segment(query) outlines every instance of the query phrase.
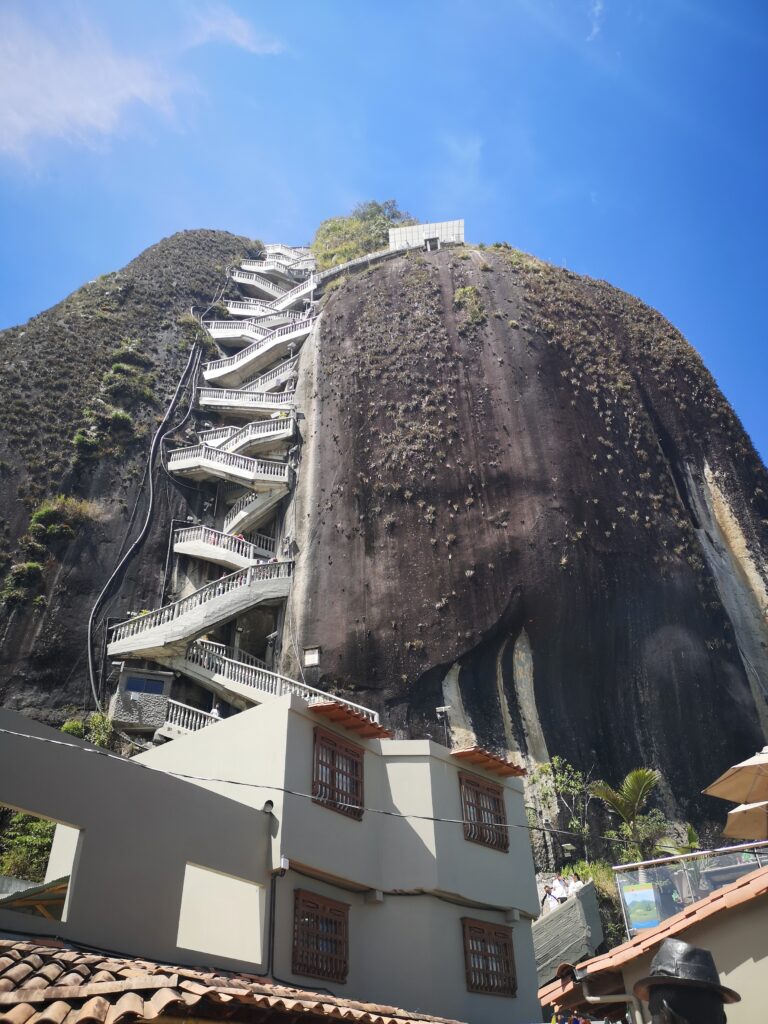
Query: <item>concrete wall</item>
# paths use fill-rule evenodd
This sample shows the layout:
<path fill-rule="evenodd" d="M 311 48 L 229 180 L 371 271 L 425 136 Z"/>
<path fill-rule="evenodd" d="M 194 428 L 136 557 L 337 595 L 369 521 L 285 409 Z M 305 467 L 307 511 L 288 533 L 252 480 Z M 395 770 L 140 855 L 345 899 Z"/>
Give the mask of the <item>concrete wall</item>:
<path fill-rule="evenodd" d="M 56 871 L 73 865 L 64 921 L 55 928 L 61 938 L 118 952 L 190 964 L 209 964 L 213 956 L 221 967 L 255 969 L 254 961 L 233 955 L 233 948 L 201 952 L 180 946 L 177 937 L 188 863 L 197 865 L 240 882 L 262 884 L 268 872 L 270 818 L 192 784 L 148 769 L 134 761 L 104 756 L 96 748 L 9 711 L 0 711 L 0 729 L 34 735 L 38 740 L 0 733 L 0 803 L 70 826 L 59 838 L 51 866 Z M 35 915 L 0 909 L 0 930 L 50 935 L 51 922 Z M 258 934 L 264 932 L 264 920 L 253 919 L 251 926 Z"/>
<path fill-rule="evenodd" d="M 501 1019 L 511 1024 L 540 1020 L 541 1014 L 535 991 L 535 967 L 530 921 L 524 919 L 511 924 L 518 981 L 518 995 L 513 998 L 490 996 L 468 992 L 466 984 L 461 917 L 470 917 L 510 926 L 502 913 L 456 905 L 429 894 L 385 895 L 382 903 L 367 903 L 365 895 L 291 871 L 277 882 L 275 953 L 275 975 L 296 985 L 311 988 L 319 985 L 338 995 L 403 1006 L 412 1011 L 441 1015 L 473 1024 L 497 1024 Z M 349 904 L 349 973 L 346 985 L 292 974 L 292 927 L 295 889 L 305 889 Z"/>
<path fill-rule="evenodd" d="M 461 824 L 377 815 L 370 808 L 457 819 L 462 819 L 458 774 L 465 769 L 441 746 L 430 741 L 364 740 L 364 803 L 369 809 L 359 821 L 296 794 L 311 794 L 313 767 L 313 730 L 318 724 L 352 743 L 355 734 L 329 726 L 297 697 L 286 696 L 253 708 L 216 725 L 139 756 L 136 760 L 157 767 L 232 782 L 202 781 L 198 784 L 260 809 L 268 798 L 274 801 L 271 862 L 275 868 L 285 856 L 292 868 L 277 884 L 275 975 L 298 985 L 327 988 L 346 997 L 385 1002 L 481 1024 L 503 1017 L 510 1022 L 538 1020 L 537 987 L 530 918 L 539 911 L 527 829 L 512 829 L 508 854 L 465 841 Z M 295 888 L 305 888 L 350 905 L 350 974 L 345 986 L 291 974 L 293 904 Z M 515 999 L 477 995 L 466 991 L 461 920 L 465 916 L 503 923 L 512 915 L 519 993 Z M 525 826 L 522 781 L 512 778 L 504 782 L 508 821 Z M 372 889 L 383 893 L 383 902 L 370 902 Z M 413 895 L 396 895 L 393 890 L 408 891 Z"/>
<path fill-rule="evenodd" d="M 329 876 L 344 879 L 357 886 L 374 889 L 426 889 L 537 916 L 539 908 L 520 779 L 503 780 L 508 822 L 521 827 L 511 829 L 508 854 L 464 840 L 458 775 L 465 770 L 443 747 L 428 740 L 370 740 L 359 742 L 364 748 L 364 800 L 366 807 L 417 815 L 454 819 L 444 823 L 366 813 L 359 821 L 307 799 L 312 787 L 314 727 L 321 725 L 349 742 L 358 742 L 348 730 L 331 728 L 298 697 L 286 696 L 245 711 L 220 723 L 138 756 L 135 760 L 158 768 L 244 783 L 202 782 L 205 786 L 256 808 L 271 798 L 279 827 L 273 835 L 272 864 L 278 865 L 281 855 Z M 479 776 L 499 782 L 497 777 L 478 771 Z M 283 794 L 281 787 L 302 795 Z"/>
<path fill-rule="evenodd" d="M 464 242 L 464 220 L 453 220 L 426 224 L 421 224 L 389 229 L 389 249 L 395 249 L 407 246 L 422 246 L 427 238 L 439 238 L 441 242 L 454 243 Z"/>
<path fill-rule="evenodd" d="M 741 1002 L 726 1006 L 727 1024 L 751 1024 L 764 1019 L 766 1000 L 765 979 L 768 968 L 768 896 L 762 896 L 745 905 L 722 911 L 674 936 L 684 941 L 711 950 L 723 985 L 733 989 L 741 995 Z M 650 966 L 655 950 L 640 958 L 624 969 L 625 991 L 630 991 L 637 980 L 650 974 Z M 644 1006 L 643 1022 L 650 1021 L 646 1003 Z"/>

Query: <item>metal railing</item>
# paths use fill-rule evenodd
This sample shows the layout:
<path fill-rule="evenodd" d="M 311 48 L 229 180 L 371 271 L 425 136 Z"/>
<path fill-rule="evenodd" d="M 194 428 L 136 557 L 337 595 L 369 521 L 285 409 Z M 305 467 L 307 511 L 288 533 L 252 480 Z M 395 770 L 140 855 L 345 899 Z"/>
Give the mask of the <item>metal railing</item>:
<path fill-rule="evenodd" d="M 249 440 L 283 434 L 288 431 L 292 434 L 295 421 L 293 417 L 255 421 L 247 424 L 227 438 L 221 446 L 222 450 L 229 451 L 235 451 L 240 447 L 245 445 Z"/>
<path fill-rule="evenodd" d="M 216 465 L 223 465 L 242 470 L 253 477 L 265 477 L 271 479 L 288 479 L 289 467 L 286 463 L 270 460 L 256 459 L 226 451 L 216 447 L 201 444 L 171 451 L 168 458 L 168 468 L 190 461 L 201 463 L 212 463 Z"/>
<path fill-rule="evenodd" d="M 268 384 L 280 382 L 285 378 L 292 376 L 298 362 L 298 355 L 288 359 L 273 369 L 267 372 L 253 377 L 243 382 L 241 390 L 250 391 L 257 391 L 265 389 Z"/>
<path fill-rule="evenodd" d="M 202 366 L 205 373 L 216 369 L 234 367 L 249 359 L 272 343 L 293 334 L 299 335 L 303 333 L 308 333 L 314 321 L 314 317 L 304 317 L 303 319 L 279 328 L 270 331 L 261 339 L 232 356 L 208 362 Z"/>
<path fill-rule="evenodd" d="M 289 561 L 247 567 L 225 576 L 202 587 L 189 596 L 158 609 L 141 614 L 114 626 L 112 630 L 111 642 L 129 638 L 174 621 L 203 605 L 260 582 L 283 578 L 289 578 L 292 574 L 293 563 Z"/>
<path fill-rule="evenodd" d="M 203 647 L 198 643 L 194 643 L 187 649 L 185 660 L 211 674 L 273 696 L 283 696 L 289 694 L 296 694 L 311 704 L 330 701 L 331 700 L 350 708 L 374 722 L 378 723 L 379 719 L 378 713 L 355 703 L 252 664 L 242 659 L 239 652 L 234 652 L 237 658 L 231 658 L 218 652 Z"/>
<path fill-rule="evenodd" d="M 165 724 L 186 731 L 193 732 L 219 721 L 219 717 L 169 698 L 167 704 Z"/>
<path fill-rule="evenodd" d="M 261 392 L 253 390 L 216 388 L 198 388 L 198 399 L 202 401 L 224 403 L 236 403 L 248 406 L 293 406 L 295 391 L 269 392 Z"/>
<path fill-rule="evenodd" d="M 654 927 L 692 904 L 760 867 L 768 865 L 768 841 L 763 841 L 669 856 L 646 861 L 614 866 L 613 870 L 623 910 L 627 932 L 630 937 L 646 928 Z"/>

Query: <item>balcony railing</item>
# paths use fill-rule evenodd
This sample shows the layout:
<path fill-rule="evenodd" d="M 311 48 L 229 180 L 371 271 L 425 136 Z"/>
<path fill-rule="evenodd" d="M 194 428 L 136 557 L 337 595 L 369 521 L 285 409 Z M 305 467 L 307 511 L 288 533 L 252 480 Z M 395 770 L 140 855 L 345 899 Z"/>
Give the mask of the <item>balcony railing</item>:
<path fill-rule="evenodd" d="M 293 404 L 294 391 L 272 392 L 262 392 L 239 389 L 209 388 L 198 388 L 198 394 L 199 400 L 246 404 L 257 406 L 262 405 L 289 406 Z"/>
<path fill-rule="evenodd" d="M 613 870 L 623 909 L 627 931 L 630 937 L 645 929 L 653 927 L 692 904 L 736 880 L 741 876 L 768 864 L 768 841 L 764 841 L 659 858 L 647 861 L 614 866 Z"/>
<path fill-rule="evenodd" d="M 249 271 L 237 269 L 232 269 L 231 274 L 232 278 L 235 282 L 248 284 L 259 288 L 272 294 L 277 298 L 281 298 L 287 294 L 289 290 L 277 284 L 266 277 L 256 273 Z"/>
<path fill-rule="evenodd" d="M 244 382 L 241 389 L 247 391 L 258 391 L 267 389 L 270 384 L 292 375 L 298 363 L 298 356 L 286 360 L 273 369 L 265 373 L 258 375 Z"/>
<path fill-rule="evenodd" d="M 183 731 L 193 732 L 220 721 L 219 717 L 176 701 L 169 698 L 167 705 L 165 724 Z"/>
<path fill-rule="evenodd" d="M 158 609 L 137 616 L 113 627 L 111 642 L 119 641 L 148 631 L 176 620 L 185 614 L 205 604 L 245 587 L 249 587 L 260 581 L 291 577 L 293 565 L 292 561 L 247 567 L 230 574 L 199 589 L 187 597 Z"/>
<path fill-rule="evenodd" d="M 236 451 L 240 448 L 247 446 L 250 441 L 288 433 L 292 434 L 294 426 L 294 417 L 252 421 L 239 430 L 235 431 L 226 438 L 221 447 L 224 451 Z"/>
<path fill-rule="evenodd" d="M 238 652 L 230 651 L 235 657 L 230 657 L 199 643 L 190 644 L 185 656 L 185 660 L 209 673 L 272 696 L 283 696 L 287 694 L 296 694 L 312 704 L 331 700 L 350 708 L 377 724 L 380 718 L 377 712 L 342 698 L 273 672 L 244 660 Z"/>
<path fill-rule="evenodd" d="M 262 339 L 248 346 L 232 356 L 208 362 L 203 365 L 204 373 L 222 368 L 232 368 L 249 359 L 257 352 L 279 340 L 291 335 L 297 335 L 310 330 L 314 319 L 313 317 L 305 317 L 300 320 L 268 332 Z"/>
<path fill-rule="evenodd" d="M 282 320 L 294 320 L 303 318 L 304 314 L 300 311 L 276 311 L 270 302 L 252 299 L 248 300 L 225 300 L 224 304 L 231 314 L 248 318 L 261 319 L 278 318 Z"/>
<path fill-rule="evenodd" d="M 198 436 L 201 442 L 206 445 L 219 447 L 220 443 L 230 438 L 238 432 L 238 428 L 234 426 L 224 426 L 205 431 L 200 432 Z"/>
<path fill-rule="evenodd" d="M 250 458 L 217 448 L 202 444 L 174 450 L 169 453 L 168 466 L 171 471 L 175 466 L 192 461 L 203 463 L 207 462 L 243 471 L 254 477 L 273 479 L 277 481 L 287 481 L 289 477 L 289 466 L 285 463 L 276 461 Z"/>
<path fill-rule="evenodd" d="M 231 554 L 235 556 L 255 563 L 263 557 L 262 552 L 269 552 L 274 553 L 276 546 L 274 538 L 261 534 L 256 534 L 253 541 L 242 539 L 227 533 L 223 533 L 207 526 L 195 526 L 176 530 L 174 536 L 174 545 L 198 543 L 211 546 Z"/>

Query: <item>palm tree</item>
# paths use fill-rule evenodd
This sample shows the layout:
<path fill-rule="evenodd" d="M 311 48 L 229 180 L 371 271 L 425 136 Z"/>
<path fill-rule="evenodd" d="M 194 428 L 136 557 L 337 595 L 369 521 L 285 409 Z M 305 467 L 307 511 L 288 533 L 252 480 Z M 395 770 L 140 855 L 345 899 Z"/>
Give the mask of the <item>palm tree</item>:
<path fill-rule="evenodd" d="M 641 858 L 652 853 L 657 843 L 666 833 L 669 824 L 660 816 L 657 823 L 653 814 L 649 816 L 642 814 L 652 793 L 658 786 L 662 777 L 660 772 L 654 769 L 642 767 L 634 769 L 627 774 L 618 789 L 614 789 L 607 782 L 600 780 L 593 783 L 590 788 L 592 795 L 602 801 L 608 808 L 620 818 L 624 826 L 622 830 Z"/>

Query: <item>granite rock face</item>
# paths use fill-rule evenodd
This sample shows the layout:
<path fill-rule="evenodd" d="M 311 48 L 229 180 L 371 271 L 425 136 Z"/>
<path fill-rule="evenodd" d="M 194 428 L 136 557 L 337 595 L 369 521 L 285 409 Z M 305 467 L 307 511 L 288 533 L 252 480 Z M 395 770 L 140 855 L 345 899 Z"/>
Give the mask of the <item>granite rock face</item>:
<path fill-rule="evenodd" d="M 638 764 L 656 764 L 665 774 L 669 810 L 699 816 L 712 810 L 690 798 L 728 765 L 754 752 L 766 736 L 768 673 L 766 567 L 768 509 L 766 473 L 739 422 L 694 350 L 662 316 L 625 293 L 507 249 L 406 256 L 354 279 L 326 298 L 322 324 L 303 349 L 299 407 L 304 410 L 302 460 L 292 516 L 298 571 L 288 615 L 292 642 L 284 645 L 284 669 L 295 673 L 301 647 L 321 647 L 320 668 L 304 670 L 308 680 L 382 708 L 407 734 L 444 736 L 434 708 L 447 705 L 453 743 L 478 742 L 499 751 L 519 752 L 532 765 L 556 753 L 613 781 Z"/>
<path fill-rule="evenodd" d="M 297 487 L 285 518 L 296 559 L 295 581 L 282 626 L 281 670 L 380 709 L 403 735 L 446 737 L 434 709 L 447 705 L 450 739 L 519 754 L 530 766 L 558 754 L 613 781 L 638 764 L 656 765 L 665 772 L 667 809 L 694 819 L 711 816 L 712 807 L 691 797 L 726 766 L 754 752 L 766 736 L 768 485 L 764 468 L 730 407 L 691 346 L 656 311 L 602 282 L 588 280 L 510 250 L 497 248 L 404 256 L 350 279 L 323 299 L 323 317 L 303 348 L 298 399 L 302 437 Z M 0 390 L 2 555 L 6 566 L 28 557 L 21 545 L 32 512 L 43 498 L 63 491 L 90 500 L 96 513 L 89 526 L 46 552 L 41 602 L 0 610 L 0 703 L 55 722 L 89 705 L 84 633 L 92 604 L 144 515 L 143 473 L 150 441 L 196 340 L 189 307 L 205 308 L 221 289 L 227 264 L 254 252 L 258 245 L 223 232 L 183 232 L 152 247 L 121 271 L 91 283 L 30 323 L 1 333 Z M 212 511 L 213 491 L 174 481 L 159 467 L 153 526 L 104 615 L 118 616 L 162 602 L 171 520 Z M 141 340 L 153 393 L 131 408 L 134 433 L 72 463 L 72 440 L 107 400 L 103 383 L 127 336 Z M 321 647 L 319 668 L 300 667 L 303 647 Z M 181 417 L 178 441 L 194 422 Z"/>
<path fill-rule="evenodd" d="M 107 578 L 137 533 L 146 512 L 147 482 L 144 475 L 151 438 L 161 419 L 199 334 L 188 312 L 204 310 L 224 284 L 226 266 L 257 251 L 260 244 L 219 231 L 180 232 L 151 247 L 122 269 L 92 281 L 55 306 L 22 325 L 0 332 L 0 563 L 4 576 L 11 564 L 32 560 L 43 566 L 43 584 L 35 598 L 15 607 L 0 606 L 0 704 L 55 724 L 92 706 L 87 670 L 86 631 L 90 611 Z M 202 496 L 172 479 L 158 466 L 155 476 L 156 505 L 150 530 L 116 597 L 103 613 L 121 619 L 128 610 L 154 607 L 161 602 L 170 520 L 198 507 Z M 30 516 L 43 500 L 62 492 L 89 500 L 94 518 L 68 539 L 61 539 L 41 550 L 28 547 Z M 112 395 L 115 362 L 124 365 L 126 349 L 133 349 L 140 381 L 149 385 L 148 397 Z M 89 439 L 98 428 L 100 440 L 93 450 L 77 453 L 72 441 L 78 433 Z M 113 409 L 125 409 L 133 425 L 129 431 Z"/>

